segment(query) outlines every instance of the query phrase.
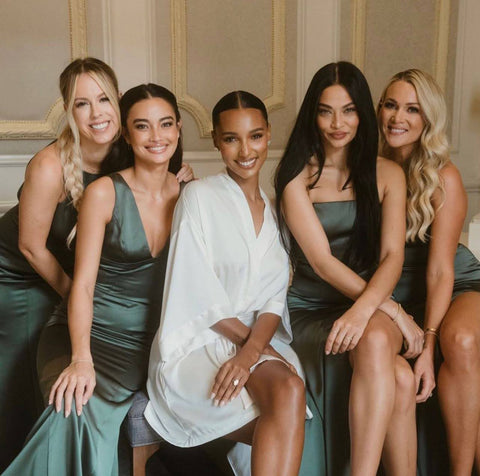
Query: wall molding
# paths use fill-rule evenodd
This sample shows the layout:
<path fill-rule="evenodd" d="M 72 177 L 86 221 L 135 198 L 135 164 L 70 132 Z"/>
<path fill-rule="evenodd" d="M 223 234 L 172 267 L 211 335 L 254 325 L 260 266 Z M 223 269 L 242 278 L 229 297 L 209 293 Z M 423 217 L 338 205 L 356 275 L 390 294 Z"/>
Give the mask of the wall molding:
<path fill-rule="evenodd" d="M 63 102 L 61 98 L 58 98 L 47 112 L 43 120 L 26 121 L 20 120 L 0 120 L 0 140 L 5 139 L 13 140 L 24 139 L 48 139 L 55 138 L 58 130 L 63 118 Z M 87 55 L 86 5 L 84 0 L 69 0 L 69 19 L 70 49 L 71 59 Z"/>
<path fill-rule="evenodd" d="M 9 155 L 0 155 L 0 168 L 5 167 L 25 167 L 33 156 L 34 154 L 27 155 L 23 154 L 11 154 Z"/>
<path fill-rule="evenodd" d="M 448 61 L 448 49 L 450 4 L 451 0 L 436 0 L 436 26 L 434 75 L 436 80 L 442 89 L 445 90 Z M 352 62 L 363 71 L 365 65 L 366 45 L 366 36 L 367 0 L 353 0 L 352 13 L 352 27 L 353 31 L 352 38 Z"/>
<path fill-rule="evenodd" d="M 297 5 L 297 64 L 296 87 L 296 105 L 299 110 L 309 84 L 316 71 L 322 66 L 338 59 L 340 22 L 340 8 L 338 0 L 304 0 L 298 0 Z M 318 44 L 323 45 L 320 50 Z"/>
<path fill-rule="evenodd" d="M 198 100 L 189 94 L 187 88 L 188 79 L 187 56 L 187 35 L 186 12 L 187 4 L 186 0 L 171 0 L 171 24 L 172 46 L 171 58 L 172 86 L 173 91 L 177 98 L 179 107 L 189 112 L 193 117 L 199 127 L 200 137 L 210 137 L 210 132 L 212 128 L 209 113 L 206 107 Z M 285 100 L 285 44 L 286 40 L 285 21 L 285 0 L 272 0 L 272 60 L 271 83 L 271 93 L 264 100 L 269 111 L 283 107 Z"/>

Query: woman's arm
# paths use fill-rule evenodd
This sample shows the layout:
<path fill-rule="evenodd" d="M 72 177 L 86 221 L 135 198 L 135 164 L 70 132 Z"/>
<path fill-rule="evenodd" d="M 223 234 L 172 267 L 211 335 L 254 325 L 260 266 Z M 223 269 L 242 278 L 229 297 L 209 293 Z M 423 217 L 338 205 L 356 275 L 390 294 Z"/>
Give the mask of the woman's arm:
<path fill-rule="evenodd" d="M 68 305 L 68 321 L 72 352 L 71 363 L 58 378 L 51 390 L 48 403 L 55 403 L 56 412 L 60 411 L 63 398 L 65 402 L 65 417 L 70 414 L 73 395 L 75 399 L 77 415 L 81 414 L 82 406 L 86 404 L 93 392 L 95 385 L 95 375 L 90 348 L 90 333 L 93 316 L 93 297 L 103 243 L 106 224 L 111 220 L 115 199 L 115 194 L 111 179 L 106 177 L 98 180 L 86 190 L 78 217 L 75 265 L 75 273 Z"/>
<path fill-rule="evenodd" d="M 450 305 L 454 281 L 454 261 L 458 243 L 466 214 L 467 206 L 467 199 L 460 174 L 453 164 L 449 162 L 440 172 L 440 177 L 443 182 L 445 193 L 443 203 L 440 190 L 435 191 L 432 201 L 435 211 L 435 217 L 431 227 L 431 232 L 426 277 L 427 292 L 425 318 L 424 325 L 425 329 L 433 329 L 438 333 L 442 321 Z M 433 364 L 436 335 L 432 332 L 426 332 L 424 349 L 415 366 L 415 373 L 417 380 L 417 386 L 422 382 L 421 392 L 417 397 L 417 401 L 423 401 L 429 396 L 435 385 L 434 381 Z"/>
<path fill-rule="evenodd" d="M 250 368 L 257 363 L 261 355 L 269 345 L 272 338 L 275 333 L 280 322 L 280 317 L 275 314 L 266 312 L 260 315 L 251 329 L 246 326 L 237 319 L 225 319 L 220 321 L 211 328 L 224 335 L 237 345 L 238 349 L 237 354 L 222 365 L 216 376 L 214 385 L 212 389 L 212 397 L 217 405 L 223 405 L 234 399 L 238 395 L 250 376 Z M 237 381 L 236 386 L 232 383 Z"/>
<path fill-rule="evenodd" d="M 64 195 L 62 169 L 55 144 L 52 144 L 45 149 L 38 153 L 27 166 L 25 180 L 19 202 L 19 249 L 36 272 L 61 296 L 65 297 L 70 289 L 71 281 L 54 256 L 47 248 L 47 241 L 56 207 Z"/>
<path fill-rule="evenodd" d="M 394 318 L 399 306 L 388 300 L 400 275 L 403 261 L 405 234 L 405 180 L 403 172 L 398 165 L 384 159 L 379 159 L 377 176 L 383 193 L 380 262 L 379 266 L 368 283 L 352 270 L 331 254 L 328 239 L 310 201 L 307 189 L 306 177 L 301 174 L 289 183 L 285 189 L 282 202 L 286 223 L 316 274 L 355 302 L 349 311 L 336 322 L 327 341 L 326 349 L 327 353 L 353 349 L 362 335 L 368 321 L 376 309 L 380 308 Z M 348 346 L 342 344 L 346 335 L 354 337 Z"/>

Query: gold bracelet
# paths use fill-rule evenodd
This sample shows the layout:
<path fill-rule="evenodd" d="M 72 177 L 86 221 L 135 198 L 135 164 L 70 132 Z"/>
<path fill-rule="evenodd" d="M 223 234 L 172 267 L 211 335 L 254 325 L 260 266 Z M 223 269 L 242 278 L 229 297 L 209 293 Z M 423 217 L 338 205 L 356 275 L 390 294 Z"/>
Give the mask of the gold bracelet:
<path fill-rule="evenodd" d="M 430 327 L 432 328 L 428 328 L 424 331 L 424 335 L 431 334 L 432 334 L 437 338 L 439 337 L 437 328 L 436 328 Z"/>

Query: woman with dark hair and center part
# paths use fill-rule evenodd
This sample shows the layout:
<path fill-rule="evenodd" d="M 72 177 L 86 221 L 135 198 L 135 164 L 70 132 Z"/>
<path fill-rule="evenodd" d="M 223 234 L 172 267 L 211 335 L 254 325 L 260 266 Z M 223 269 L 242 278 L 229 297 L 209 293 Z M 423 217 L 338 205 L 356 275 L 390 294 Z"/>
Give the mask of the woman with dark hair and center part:
<path fill-rule="evenodd" d="M 381 136 L 381 151 L 385 156 L 402 166 L 407 180 L 407 227 L 404 269 L 394 294 L 425 329 L 425 346 L 414 367 L 417 385 L 417 402 L 423 402 L 419 409 L 419 472 L 420 476 L 448 474 L 447 465 L 442 463 L 445 456 L 440 449 L 442 431 L 436 398 L 430 399 L 435 386 L 434 357 L 437 340 L 443 357 L 438 374 L 438 398 L 446 429 L 450 461 L 450 475 L 470 476 L 474 465 L 480 472 L 480 263 L 465 246 L 458 244 L 467 209 L 467 198 L 459 171 L 450 160 L 446 133 L 447 111 L 442 91 L 430 75 L 417 69 L 410 69 L 397 74 L 390 80 L 381 97 L 377 112 Z"/>
<path fill-rule="evenodd" d="M 282 246 L 276 222 L 268 198 L 259 186 L 259 172 L 266 159 L 270 132 L 265 105 L 255 96 L 242 90 L 224 96 L 213 109 L 213 140 L 226 166 L 226 172 L 193 182 L 186 187 L 176 207 L 172 231 L 161 323 L 152 346 L 147 387 L 150 399 L 144 415 L 152 427 L 168 442 L 181 447 L 195 446 L 223 436 L 252 446 L 251 456 L 242 467 L 237 459 L 232 465 L 236 474 L 250 473 L 267 476 L 297 475 L 299 469 L 303 445 L 306 408 L 304 387 L 299 361 L 289 346 L 291 335 L 286 302 L 286 294 L 289 275 L 287 254 Z"/>
<path fill-rule="evenodd" d="M 309 396 L 314 403 L 312 410 L 321 423 L 321 429 L 308 426 L 301 474 L 339 476 L 349 474 L 356 476 L 375 476 L 381 460 L 388 475 L 415 475 L 416 446 L 414 377 L 409 365 L 401 355 L 404 338 L 407 346 L 405 357 L 414 357 L 421 352 L 423 334 L 416 324 L 390 296 L 400 275 L 403 260 L 405 223 L 405 181 L 400 166 L 377 156 L 378 136 L 375 113 L 367 82 L 359 69 L 346 61 L 322 67 L 312 79 L 276 174 L 277 211 L 281 224 L 289 226 L 284 239 L 289 240 L 294 273 L 288 297 L 294 339 L 292 344 L 304 366 Z"/>
<path fill-rule="evenodd" d="M 98 179 L 86 189 L 79 213 L 74 277 L 67 312 L 65 308 L 58 309 L 43 331 L 39 345 L 39 367 L 42 389 L 50 404 L 37 422 L 23 449 L 6 471 L 4 475 L 73 476 L 87 475 L 109 476 L 118 474 L 117 450 L 120 425 L 130 407 L 134 393 L 145 385 L 151 341 L 158 326 L 173 210 L 180 193 L 180 185 L 175 175 L 180 169 L 182 160 L 181 121 L 175 96 L 165 88 L 152 84 L 135 87 L 126 92 L 120 100 L 121 122 L 133 166 L 120 172 Z"/>

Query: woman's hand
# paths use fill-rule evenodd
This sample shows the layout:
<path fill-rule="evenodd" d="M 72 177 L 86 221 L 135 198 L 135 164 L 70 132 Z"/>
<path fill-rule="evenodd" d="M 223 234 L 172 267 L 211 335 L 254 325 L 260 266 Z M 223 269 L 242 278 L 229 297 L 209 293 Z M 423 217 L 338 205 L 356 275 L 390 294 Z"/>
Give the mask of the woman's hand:
<path fill-rule="evenodd" d="M 72 400 L 75 395 L 75 404 L 77 416 L 81 415 L 82 409 L 92 395 L 94 389 L 96 384 L 96 380 L 93 362 L 88 360 L 78 360 L 73 362 L 67 367 L 62 372 L 52 387 L 49 397 L 49 404 L 55 403 L 55 409 L 57 413 L 61 410 L 62 400 L 64 398 L 64 406 L 65 418 L 71 414 Z"/>
<path fill-rule="evenodd" d="M 326 341 L 325 352 L 328 356 L 331 353 L 335 354 L 350 351 L 355 348 L 363 334 L 367 324 L 368 324 L 369 318 L 361 314 L 352 307 L 347 311 L 338 319 L 334 323 Z"/>
<path fill-rule="evenodd" d="M 417 394 L 416 399 L 417 403 L 424 402 L 431 396 L 436 385 L 435 382 L 433 354 L 426 348 L 420 355 L 416 361 L 414 367 L 414 372 Z"/>
<path fill-rule="evenodd" d="M 408 315 L 400 306 L 399 311 L 395 318 L 395 322 L 399 328 L 404 338 L 407 350 L 403 355 L 404 358 L 409 359 L 416 357 L 422 353 L 424 340 L 424 334 L 422 330 L 415 322 L 412 316 Z"/>
<path fill-rule="evenodd" d="M 250 368 L 258 361 L 259 355 L 245 349 L 245 347 L 239 348 L 237 346 L 238 351 L 236 355 L 223 364 L 216 375 L 211 397 L 214 401 L 214 406 L 222 406 L 236 398 L 247 381 L 250 375 Z"/>
<path fill-rule="evenodd" d="M 178 183 L 183 182 L 187 183 L 193 180 L 194 178 L 194 173 L 192 168 L 189 164 L 185 163 L 182 163 L 182 166 L 180 170 L 177 174 L 176 176 Z"/>

